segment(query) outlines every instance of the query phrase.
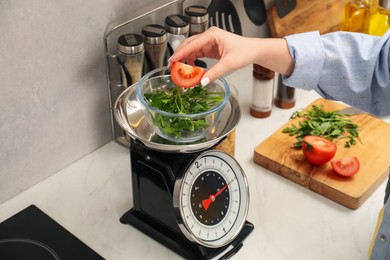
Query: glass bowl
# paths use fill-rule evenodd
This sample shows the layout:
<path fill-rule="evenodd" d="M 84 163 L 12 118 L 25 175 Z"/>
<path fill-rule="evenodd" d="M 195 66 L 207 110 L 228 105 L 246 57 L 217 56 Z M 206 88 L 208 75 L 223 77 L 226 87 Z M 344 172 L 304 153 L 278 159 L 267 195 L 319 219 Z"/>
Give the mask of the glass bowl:
<path fill-rule="evenodd" d="M 198 141 L 211 133 L 217 123 L 222 111 L 229 100 L 230 94 L 230 89 L 228 84 L 222 77 L 204 87 L 199 86 L 189 89 L 180 88 L 175 85 L 171 79 L 169 67 L 163 67 L 151 71 L 141 78 L 137 85 L 136 92 L 137 99 L 141 106 L 144 114 L 146 118 L 156 134 L 170 141 L 184 143 Z M 217 96 L 217 102 L 209 103 L 208 110 L 194 113 L 183 112 L 188 110 L 182 110 L 182 112 L 168 112 L 158 108 L 150 102 L 155 99 L 150 96 L 157 93 L 164 95 L 168 95 L 171 91 L 176 91 L 183 95 L 187 95 L 188 99 L 180 98 L 175 100 L 187 100 L 181 104 L 185 105 L 191 103 L 191 107 L 197 106 L 202 101 L 206 99 L 202 95 L 201 101 L 195 101 L 198 91 L 207 91 L 207 96 L 211 101 Z M 164 100 L 165 104 L 178 107 L 180 102 L 165 98 Z M 155 102 L 161 102 L 160 98 Z"/>

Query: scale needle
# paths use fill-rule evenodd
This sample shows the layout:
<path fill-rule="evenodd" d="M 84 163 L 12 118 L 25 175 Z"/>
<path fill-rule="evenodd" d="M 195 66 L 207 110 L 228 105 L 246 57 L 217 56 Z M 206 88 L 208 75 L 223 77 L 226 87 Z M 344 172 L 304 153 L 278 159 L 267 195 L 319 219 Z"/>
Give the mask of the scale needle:
<path fill-rule="evenodd" d="M 202 201 L 203 208 L 207 211 L 211 203 L 215 201 L 218 196 L 234 181 L 232 180 L 222 188 L 219 190 L 214 194 L 210 194 L 208 198 L 203 200 Z"/>

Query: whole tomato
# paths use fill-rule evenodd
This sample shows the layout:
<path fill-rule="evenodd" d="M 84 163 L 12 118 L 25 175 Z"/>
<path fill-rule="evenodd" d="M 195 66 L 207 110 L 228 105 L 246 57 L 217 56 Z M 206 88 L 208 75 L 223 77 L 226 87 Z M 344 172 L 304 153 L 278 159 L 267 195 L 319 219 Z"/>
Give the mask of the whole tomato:
<path fill-rule="evenodd" d="M 333 142 L 323 137 L 309 135 L 311 136 L 305 136 L 302 143 L 302 150 L 305 157 L 311 164 L 316 165 L 322 165 L 328 162 L 333 158 L 336 153 L 337 147 Z"/>

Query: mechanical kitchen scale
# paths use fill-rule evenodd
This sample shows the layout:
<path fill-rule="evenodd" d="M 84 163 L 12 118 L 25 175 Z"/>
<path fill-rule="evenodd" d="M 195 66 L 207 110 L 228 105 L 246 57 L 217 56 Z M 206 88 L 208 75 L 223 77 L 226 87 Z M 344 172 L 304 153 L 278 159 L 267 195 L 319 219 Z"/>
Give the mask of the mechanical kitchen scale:
<path fill-rule="evenodd" d="M 236 160 L 226 152 L 214 149 L 230 133 L 234 130 L 240 119 L 241 113 L 237 99 L 234 95 L 230 95 L 229 101 L 225 107 L 217 125 L 210 135 L 199 141 L 191 143 L 174 143 L 166 140 L 155 134 L 145 118 L 141 107 L 136 98 L 136 83 L 125 90 L 118 98 L 114 107 L 115 119 L 131 138 L 130 145 L 130 151 L 133 197 L 133 207 L 121 217 L 120 222 L 131 225 L 172 250 L 186 259 L 226 259 L 232 256 L 243 246 L 243 242 L 253 230 L 255 226 L 246 220 L 249 204 L 249 194 L 248 185 L 244 172 Z"/>

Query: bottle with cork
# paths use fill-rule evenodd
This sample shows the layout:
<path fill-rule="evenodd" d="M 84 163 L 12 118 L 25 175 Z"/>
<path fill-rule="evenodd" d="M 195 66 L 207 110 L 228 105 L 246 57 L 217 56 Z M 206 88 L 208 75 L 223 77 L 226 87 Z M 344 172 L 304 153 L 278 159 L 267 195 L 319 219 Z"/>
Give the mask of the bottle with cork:
<path fill-rule="evenodd" d="M 340 30 L 345 31 L 355 32 L 366 33 L 368 29 L 368 25 L 367 22 L 369 18 L 370 14 L 370 10 L 371 0 L 352 0 L 347 2 L 344 8 L 342 15 L 342 21 L 340 25 Z"/>
<path fill-rule="evenodd" d="M 274 84 L 275 72 L 259 65 L 253 63 L 253 77 L 252 100 L 252 104 L 250 108 L 250 113 L 253 117 L 260 118 L 265 118 L 270 116 L 271 114 L 273 102 L 273 94 Z"/>

